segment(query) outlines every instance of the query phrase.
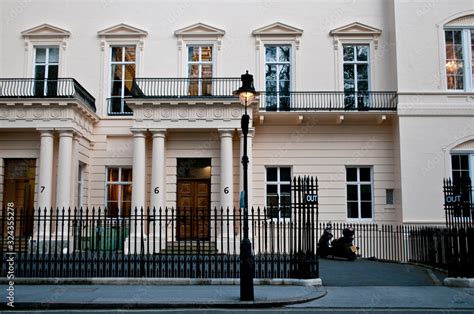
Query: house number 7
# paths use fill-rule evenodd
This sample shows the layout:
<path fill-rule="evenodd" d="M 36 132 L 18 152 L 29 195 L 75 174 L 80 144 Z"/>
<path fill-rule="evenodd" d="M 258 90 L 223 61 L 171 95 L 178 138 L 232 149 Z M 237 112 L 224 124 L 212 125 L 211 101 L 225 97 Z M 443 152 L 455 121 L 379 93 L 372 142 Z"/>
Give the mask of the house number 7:
<path fill-rule="evenodd" d="M 40 186 L 40 190 L 41 188 L 40 193 L 43 193 L 44 189 L 45 191 L 45 186 Z"/>

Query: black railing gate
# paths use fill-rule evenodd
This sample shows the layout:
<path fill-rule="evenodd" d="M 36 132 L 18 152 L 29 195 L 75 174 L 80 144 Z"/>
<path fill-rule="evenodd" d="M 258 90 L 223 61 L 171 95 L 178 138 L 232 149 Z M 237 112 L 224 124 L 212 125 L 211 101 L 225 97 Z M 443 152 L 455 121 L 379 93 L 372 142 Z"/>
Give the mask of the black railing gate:
<path fill-rule="evenodd" d="M 317 255 L 317 232 L 319 208 L 318 189 L 318 183 L 317 178 L 304 176 L 304 177 L 294 177 L 291 188 L 292 193 L 291 204 L 291 210 L 293 217 L 293 223 L 296 224 L 293 237 L 295 250 L 292 256 L 292 268 L 291 270 L 293 278 L 315 278 L 319 277 L 319 263 Z"/>
<path fill-rule="evenodd" d="M 474 277 L 474 218 L 473 189 L 469 178 L 464 178 L 460 180 L 445 179 L 443 183 L 445 216 L 446 216 L 447 245 L 450 249 L 447 252 L 448 271 L 450 276 L 457 277 Z"/>

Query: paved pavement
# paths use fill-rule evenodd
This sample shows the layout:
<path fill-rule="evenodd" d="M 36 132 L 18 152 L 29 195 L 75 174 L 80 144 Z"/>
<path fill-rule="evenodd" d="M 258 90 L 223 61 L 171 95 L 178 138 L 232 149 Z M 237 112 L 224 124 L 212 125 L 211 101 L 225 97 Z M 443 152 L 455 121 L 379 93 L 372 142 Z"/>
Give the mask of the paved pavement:
<path fill-rule="evenodd" d="M 251 314 L 258 307 L 260 312 L 297 313 L 307 313 L 317 311 L 327 311 L 345 313 L 358 313 L 388 311 L 395 313 L 433 313 L 437 312 L 450 313 L 474 313 L 474 289 L 445 287 L 439 285 L 445 274 L 417 266 L 361 260 L 354 262 L 327 260 L 321 260 L 321 275 L 324 287 L 285 286 L 255 286 L 256 303 L 239 302 L 239 286 L 227 285 L 162 286 L 144 285 L 17 285 L 15 291 L 15 302 L 17 310 L 23 307 L 35 308 L 50 312 L 55 308 L 69 309 L 58 312 L 78 313 L 85 308 L 114 308 L 127 313 L 140 313 L 140 308 L 149 313 L 157 311 L 165 313 L 173 308 L 172 313 L 191 311 L 201 313 L 224 313 L 244 311 Z M 7 293 L 2 287 L 1 296 L 4 301 Z M 6 308 L 3 301 L 1 310 Z M 92 313 L 101 311 L 87 310 Z"/>

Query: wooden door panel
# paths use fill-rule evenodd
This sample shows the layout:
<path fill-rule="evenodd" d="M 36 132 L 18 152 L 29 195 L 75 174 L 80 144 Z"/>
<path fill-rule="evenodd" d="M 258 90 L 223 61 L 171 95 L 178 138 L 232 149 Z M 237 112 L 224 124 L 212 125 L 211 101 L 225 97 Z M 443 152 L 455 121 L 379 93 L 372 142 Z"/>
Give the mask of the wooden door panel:
<path fill-rule="evenodd" d="M 188 180 L 186 181 L 178 181 L 178 193 L 177 197 L 178 213 L 178 240 L 204 240 L 209 238 L 209 224 L 210 196 L 210 180 Z"/>

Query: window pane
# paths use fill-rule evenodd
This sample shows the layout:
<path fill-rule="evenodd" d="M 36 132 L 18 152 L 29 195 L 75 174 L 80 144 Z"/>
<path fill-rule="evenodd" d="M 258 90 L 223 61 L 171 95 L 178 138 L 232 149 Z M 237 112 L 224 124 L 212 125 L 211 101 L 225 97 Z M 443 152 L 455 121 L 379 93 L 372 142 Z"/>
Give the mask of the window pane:
<path fill-rule="evenodd" d="M 347 200 L 350 201 L 357 201 L 358 199 L 357 185 L 347 185 Z"/>
<path fill-rule="evenodd" d="M 291 181 L 291 169 L 286 167 L 282 167 L 281 169 L 280 167 L 280 181 Z"/>
<path fill-rule="evenodd" d="M 121 179 L 122 182 L 132 182 L 132 169 L 130 169 L 122 168 Z"/>
<path fill-rule="evenodd" d="M 115 202 L 119 201 L 119 185 L 115 184 L 109 184 L 107 187 L 108 190 L 107 195 L 107 200 L 110 202 Z"/>
<path fill-rule="evenodd" d="M 349 182 L 356 182 L 357 180 L 357 168 L 346 168 L 346 181 Z"/>
<path fill-rule="evenodd" d="M 124 218 L 130 217 L 131 209 L 131 202 L 122 202 L 121 215 L 121 217 L 126 217 Z"/>
<path fill-rule="evenodd" d="M 288 65 L 281 65 L 280 67 L 279 76 L 279 80 L 290 80 L 290 66 Z"/>
<path fill-rule="evenodd" d="M 454 44 L 453 33 L 452 31 L 445 31 L 446 44 L 448 45 L 449 44 Z"/>
<path fill-rule="evenodd" d="M 212 60 L 212 48 L 211 46 L 207 46 L 205 47 L 201 47 L 201 61 L 211 62 Z"/>
<path fill-rule="evenodd" d="M 122 65 L 117 64 L 113 64 L 111 67 L 111 70 L 112 80 L 122 80 Z"/>
<path fill-rule="evenodd" d="M 361 200 L 364 201 L 370 201 L 372 200 L 371 189 L 371 185 L 362 185 L 360 186 L 361 190 Z"/>
<path fill-rule="evenodd" d="M 269 81 L 276 81 L 277 77 L 276 72 L 277 74 L 277 66 L 275 65 L 266 65 L 266 80 Z"/>
<path fill-rule="evenodd" d="M 45 66 L 43 65 L 37 65 L 35 68 L 35 79 L 38 80 L 43 80 L 45 77 Z"/>
<path fill-rule="evenodd" d="M 354 47 L 350 45 L 344 45 L 343 48 L 343 55 L 344 61 L 354 61 Z"/>
<path fill-rule="evenodd" d="M 201 77 L 204 78 L 212 78 L 212 65 L 210 64 L 206 64 L 201 66 L 202 72 Z"/>
<path fill-rule="evenodd" d="M 452 163 L 452 167 L 453 171 L 455 169 L 460 169 L 460 159 L 459 155 L 452 155 L 451 158 Z"/>
<path fill-rule="evenodd" d="M 267 168 L 267 181 L 277 181 L 277 172 L 278 168 Z"/>
<path fill-rule="evenodd" d="M 348 202 L 347 205 L 348 218 L 358 218 L 358 203 L 356 202 Z"/>
<path fill-rule="evenodd" d="M 359 80 L 357 86 L 357 90 L 360 91 L 368 91 L 368 80 Z"/>
<path fill-rule="evenodd" d="M 108 181 L 111 182 L 117 182 L 118 180 L 118 168 L 109 168 L 108 171 Z"/>
<path fill-rule="evenodd" d="M 107 216 L 110 217 L 118 217 L 119 208 L 118 204 L 120 203 L 116 202 L 107 202 Z"/>
<path fill-rule="evenodd" d="M 58 65 L 50 65 L 48 68 L 48 79 L 51 80 L 57 80 L 58 78 Z"/>
<path fill-rule="evenodd" d="M 125 202 L 131 202 L 132 196 L 132 185 L 130 184 L 123 184 L 122 187 L 122 200 Z"/>
<path fill-rule="evenodd" d="M 368 46 L 364 45 L 362 46 L 357 46 L 357 60 L 360 61 L 368 61 Z"/>
<path fill-rule="evenodd" d="M 372 218 L 372 203 L 370 202 L 361 202 L 361 218 Z"/>
<path fill-rule="evenodd" d="M 357 79 L 360 80 L 368 80 L 368 65 L 366 64 L 360 64 L 358 65 L 357 66 Z"/>
<path fill-rule="evenodd" d="M 36 48 L 36 62 L 39 63 L 45 63 L 46 59 L 46 48 Z"/>
<path fill-rule="evenodd" d="M 136 68 L 135 64 L 127 64 L 125 67 L 125 80 L 133 80 L 135 78 L 135 74 Z"/>
<path fill-rule="evenodd" d="M 268 61 L 272 62 L 276 61 L 276 50 L 277 48 L 273 46 L 266 46 L 265 49 L 265 60 Z"/>
<path fill-rule="evenodd" d="M 469 160 L 468 155 L 461 155 L 459 156 L 460 158 L 460 165 L 462 170 L 469 170 Z"/>
<path fill-rule="evenodd" d="M 280 187 L 280 191 L 281 193 L 285 193 L 290 194 L 291 192 L 291 185 L 281 185 Z"/>
<path fill-rule="evenodd" d="M 345 64 L 344 67 L 344 80 L 353 80 L 355 76 L 354 73 L 354 65 L 350 64 Z"/>
<path fill-rule="evenodd" d="M 128 62 L 134 62 L 136 58 L 136 56 L 135 47 L 125 47 L 125 61 Z"/>
<path fill-rule="evenodd" d="M 372 169 L 364 167 L 366 168 L 360 168 L 360 181 L 363 182 L 370 182 L 371 180 L 371 170 Z"/>
<path fill-rule="evenodd" d="M 49 48 L 49 62 L 52 63 L 58 63 L 59 61 L 59 49 L 57 48 Z"/>
<path fill-rule="evenodd" d="M 122 61 L 122 47 L 112 47 L 112 59 L 111 59 L 113 62 Z"/>
<path fill-rule="evenodd" d="M 195 64 L 191 64 L 193 65 L 189 65 L 188 72 L 189 70 L 189 78 L 198 78 L 199 76 L 199 65 Z M 193 83 L 197 84 L 197 81 L 190 81 Z"/>
<path fill-rule="evenodd" d="M 290 60 L 290 47 L 288 46 L 280 46 L 279 48 L 278 46 L 279 56 L 279 61 L 282 62 L 289 62 Z"/>
<path fill-rule="evenodd" d="M 453 43 L 458 45 L 462 45 L 462 31 L 460 30 L 455 30 L 457 31 L 453 31 Z"/>
<path fill-rule="evenodd" d="M 267 194 L 277 194 L 278 192 L 278 190 L 277 185 L 271 184 L 267 184 Z"/>

